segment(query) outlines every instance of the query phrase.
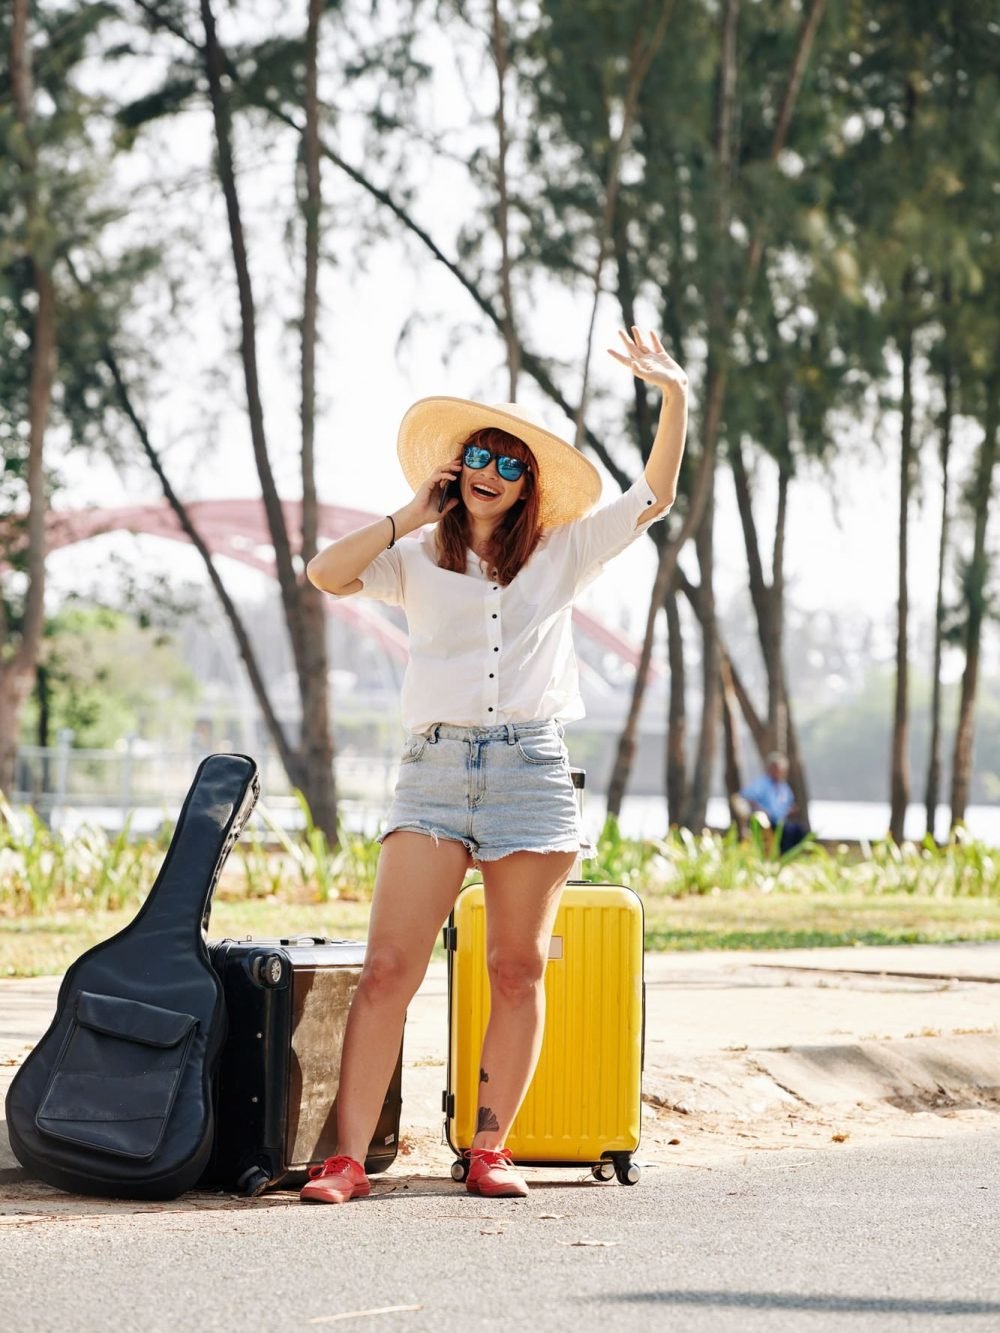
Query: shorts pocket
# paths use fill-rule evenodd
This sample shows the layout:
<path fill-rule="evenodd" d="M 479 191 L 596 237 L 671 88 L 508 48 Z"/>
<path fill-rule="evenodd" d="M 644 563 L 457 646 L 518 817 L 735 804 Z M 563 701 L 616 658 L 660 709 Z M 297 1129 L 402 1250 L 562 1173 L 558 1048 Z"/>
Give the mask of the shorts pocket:
<path fill-rule="evenodd" d="M 520 736 L 517 741 L 516 747 L 522 759 L 531 764 L 546 765 L 555 765 L 563 762 L 567 755 L 567 750 L 560 736 L 554 730 Z"/>
<path fill-rule="evenodd" d="M 79 992 L 74 1019 L 35 1118 L 36 1127 L 42 1134 L 117 1156 L 149 1161 L 160 1145 L 184 1070 L 197 1021 L 194 1016 L 119 997 Z"/>
<path fill-rule="evenodd" d="M 415 735 L 408 738 L 404 746 L 400 761 L 400 765 L 412 764 L 420 761 L 423 757 L 429 741 L 429 737 L 425 735 Z"/>

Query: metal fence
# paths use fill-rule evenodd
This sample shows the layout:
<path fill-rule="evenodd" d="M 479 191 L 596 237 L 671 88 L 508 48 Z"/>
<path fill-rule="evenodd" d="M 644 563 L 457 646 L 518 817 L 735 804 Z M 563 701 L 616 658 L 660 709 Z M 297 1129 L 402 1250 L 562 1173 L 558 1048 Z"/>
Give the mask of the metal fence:
<path fill-rule="evenodd" d="M 22 746 L 18 749 L 12 803 L 17 807 L 32 807 L 51 827 L 66 830 L 88 824 L 114 831 L 127 822 L 136 834 L 156 831 L 165 820 L 174 821 L 205 751 L 159 747 L 128 738 L 113 749 L 77 749 L 72 746 L 72 733 L 61 733 L 55 747 Z M 336 757 L 335 772 L 342 819 L 348 826 L 369 832 L 387 807 L 396 781 L 397 758 L 347 754 Z M 305 817 L 280 762 L 272 751 L 255 756 L 261 775 L 261 802 L 271 817 L 286 828 L 303 826 Z"/>

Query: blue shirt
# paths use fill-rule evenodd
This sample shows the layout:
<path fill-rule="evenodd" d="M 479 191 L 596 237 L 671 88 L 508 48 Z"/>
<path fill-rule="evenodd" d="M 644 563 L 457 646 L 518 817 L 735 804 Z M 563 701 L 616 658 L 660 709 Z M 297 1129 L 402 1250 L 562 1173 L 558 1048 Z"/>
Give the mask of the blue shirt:
<path fill-rule="evenodd" d="M 741 789 L 741 795 L 764 810 L 773 825 L 783 823 L 796 802 L 790 786 L 786 781 L 772 778 L 769 774 L 765 773 Z"/>

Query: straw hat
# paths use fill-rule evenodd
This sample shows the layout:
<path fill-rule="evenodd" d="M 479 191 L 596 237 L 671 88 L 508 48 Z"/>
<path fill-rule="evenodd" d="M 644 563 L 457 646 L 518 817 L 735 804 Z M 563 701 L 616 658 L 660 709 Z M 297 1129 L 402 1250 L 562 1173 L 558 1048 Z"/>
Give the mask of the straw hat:
<path fill-rule="evenodd" d="M 538 461 L 541 527 L 555 527 L 580 517 L 595 505 L 601 494 L 601 479 L 595 467 L 575 448 L 534 421 L 525 408 L 515 404 L 488 405 L 448 396 L 420 399 L 407 410 L 400 425 L 397 446 L 399 459 L 408 484 L 416 491 L 434 469 L 457 456 L 458 449 L 474 431 L 489 427 L 501 429 L 523 441 Z"/>

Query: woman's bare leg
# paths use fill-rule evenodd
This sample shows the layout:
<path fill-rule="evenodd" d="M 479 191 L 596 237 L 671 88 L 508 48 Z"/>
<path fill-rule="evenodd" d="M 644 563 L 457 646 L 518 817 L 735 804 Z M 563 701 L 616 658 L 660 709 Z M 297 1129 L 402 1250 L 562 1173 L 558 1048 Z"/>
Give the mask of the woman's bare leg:
<path fill-rule="evenodd" d="M 477 1125 L 473 1147 L 494 1148 L 503 1145 L 535 1071 L 542 1041 L 545 1016 L 544 970 L 560 895 L 577 854 L 517 852 L 498 861 L 482 863 L 487 921 L 487 961 L 491 991 L 491 1011 L 482 1049 Z"/>
<path fill-rule="evenodd" d="M 371 913 L 365 963 L 348 1019 L 343 1048 L 338 1099 L 338 1152 L 364 1163 L 398 1055 L 407 1006 L 423 978 L 436 938 L 454 903 L 471 860 L 463 844 L 408 831 L 391 833 L 382 844 Z"/>

